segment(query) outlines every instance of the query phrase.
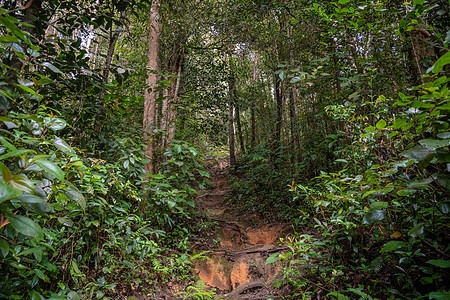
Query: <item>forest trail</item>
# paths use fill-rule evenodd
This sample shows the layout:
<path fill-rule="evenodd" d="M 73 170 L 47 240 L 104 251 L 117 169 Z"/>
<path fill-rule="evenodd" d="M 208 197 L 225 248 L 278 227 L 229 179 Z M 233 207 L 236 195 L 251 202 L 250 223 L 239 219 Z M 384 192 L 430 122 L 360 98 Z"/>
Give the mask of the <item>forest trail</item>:
<path fill-rule="evenodd" d="M 207 233 L 206 242 L 198 242 L 193 248 L 198 252 L 207 250 L 212 251 L 206 255 L 210 259 L 196 262 L 195 267 L 198 276 L 208 287 L 215 288 L 219 299 L 266 299 L 269 294 L 275 299 L 278 292 L 273 287 L 275 280 L 281 276 L 281 268 L 279 264 L 265 264 L 267 257 L 273 253 L 286 251 L 288 249 L 279 243 L 280 238 L 286 234 L 288 226 L 283 224 L 267 224 L 255 214 L 242 214 L 235 208 L 226 205 L 224 198 L 228 192 L 230 185 L 229 181 L 230 177 L 227 159 L 215 159 L 206 161 L 210 166 L 211 181 L 215 184 L 213 188 L 207 191 L 203 191 L 197 198 L 198 207 L 209 221 L 215 222 L 217 230 Z"/>

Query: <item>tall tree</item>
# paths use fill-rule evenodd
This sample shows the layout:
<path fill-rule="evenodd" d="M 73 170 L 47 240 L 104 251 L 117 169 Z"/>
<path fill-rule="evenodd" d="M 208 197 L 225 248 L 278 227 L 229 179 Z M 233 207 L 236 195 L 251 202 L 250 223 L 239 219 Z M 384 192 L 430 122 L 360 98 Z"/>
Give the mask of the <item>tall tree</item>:
<path fill-rule="evenodd" d="M 145 152 L 145 156 L 149 161 L 145 166 L 145 170 L 151 173 L 155 173 L 155 137 L 154 130 L 156 125 L 157 111 L 157 104 L 158 92 L 157 88 L 160 70 L 159 65 L 159 43 L 162 26 L 160 19 L 160 0 L 154 0 L 151 7 L 149 26 L 148 56 L 147 71 L 148 76 L 146 80 L 145 97 L 144 107 L 143 126 L 144 130 L 143 137 L 144 142 L 146 145 Z"/>

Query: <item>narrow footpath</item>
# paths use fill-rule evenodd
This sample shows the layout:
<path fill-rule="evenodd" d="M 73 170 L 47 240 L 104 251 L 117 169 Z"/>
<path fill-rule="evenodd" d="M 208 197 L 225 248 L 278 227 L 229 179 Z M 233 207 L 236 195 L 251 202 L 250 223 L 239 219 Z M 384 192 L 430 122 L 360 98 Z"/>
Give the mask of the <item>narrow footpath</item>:
<path fill-rule="evenodd" d="M 194 247 L 197 251 L 211 250 L 208 254 L 209 259 L 197 262 L 195 268 L 200 279 L 205 282 L 208 287 L 215 288 L 217 294 L 220 299 L 237 299 L 247 300 L 267 299 L 270 295 L 272 299 L 278 299 L 280 291 L 273 288 L 276 280 L 281 278 L 281 266 L 275 263 L 266 265 L 265 261 L 270 254 L 277 252 L 283 252 L 288 249 L 280 243 L 280 237 L 285 236 L 288 226 L 281 224 L 267 224 L 255 214 L 241 214 L 235 208 L 227 206 L 224 199 L 230 187 L 230 176 L 227 159 L 206 161 L 212 166 L 210 170 L 211 179 L 214 184 L 213 188 L 200 194 L 197 198 L 197 204 L 208 220 L 216 223 L 217 230 L 209 232 L 207 238 L 207 243 L 198 242 Z"/>

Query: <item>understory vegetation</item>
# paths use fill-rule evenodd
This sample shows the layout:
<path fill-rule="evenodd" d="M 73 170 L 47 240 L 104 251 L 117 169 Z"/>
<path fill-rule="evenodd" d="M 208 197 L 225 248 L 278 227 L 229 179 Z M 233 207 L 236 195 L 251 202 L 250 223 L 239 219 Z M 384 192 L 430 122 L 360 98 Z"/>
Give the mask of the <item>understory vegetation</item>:
<path fill-rule="evenodd" d="M 229 156 L 232 188 L 227 196 L 229 205 L 291 226 L 293 232 L 283 240 L 290 251 L 270 255 L 266 263 L 284 262 L 283 275 L 274 285 L 287 292 L 283 299 L 449 299 L 450 295 L 450 130 L 449 126 L 450 8 L 447 0 L 382 1 L 228 0 L 183 1 L 179 0 L 55 1 L 34 0 L 30 1 L 0 1 L 0 279 L 0 299 L 115 299 L 119 297 L 173 295 L 186 299 L 213 299 L 214 292 L 193 276 L 193 262 L 204 254 L 191 251 L 191 241 L 212 227 L 196 209 L 195 198 L 200 190 L 211 186 L 204 161 L 208 157 Z"/>

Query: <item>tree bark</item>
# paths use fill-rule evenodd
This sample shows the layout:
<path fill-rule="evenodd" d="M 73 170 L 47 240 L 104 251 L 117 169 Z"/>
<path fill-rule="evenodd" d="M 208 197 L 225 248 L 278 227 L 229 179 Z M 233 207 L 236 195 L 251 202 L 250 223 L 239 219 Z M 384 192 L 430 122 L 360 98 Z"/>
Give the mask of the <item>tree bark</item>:
<path fill-rule="evenodd" d="M 241 154 L 245 153 L 245 145 L 242 132 L 242 128 L 240 114 L 240 109 L 238 103 L 235 107 L 236 114 L 235 118 L 236 118 L 237 129 L 237 133 L 239 141 L 240 151 Z"/>
<path fill-rule="evenodd" d="M 235 83 L 235 79 L 230 77 L 229 82 L 229 144 L 230 162 L 230 166 L 235 169 L 236 169 L 235 143 L 235 137 L 234 130 L 235 132 L 234 123 L 234 103 L 233 99 L 234 95 Z"/>
<path fill-rule="evenodd" d="M 107 84 L 110 71 L 110 68 L 112 61 L 115 49 L 115 46 L 117 42 L 121 32 L 123 31 L 123 27 L 119 25 L 114 32 L 110 34 L 110 38 L 109 42 L 107 55 L 105 63 L 103 70 L 103 84 L 105 85 Z M 102 88 L 100 96 L 101 105 L 103 105 L 104 98 L 105 98 L 106 89 L 107 88 L 103 87 Z M 125 18 L 125 12 L 122 12 L 120 17 L 120 21 L 123 22 Z"/>
<path fill-rule="evenodd" d="M 277 114 L 276 117 L 276 121 L 274 133 L 273 146 L 273 164 L 275 169 L 278 169 L 278 161 L 280 149 L 281 137 L 282 123 L 283 105 L 282 96 L 280 92 L 280 84 L 279 79 L 278 79 L 276 74 L 274 74 L 274 89 L 276 104 L 276 110 Z"/>
<path fill-rule="evenodd" d="M 146 84 L 144 104 L 143 133 L 143 140 L 146 145 L 144 152 L 145 158 L 150 161 L 144 167 L 145 171 L 151 173 L 155 173 L 155 145 L 154 141 L 155 137 L 153 131 L 156 125 L 155 121 L 157 116 L 156 111 L 156 100 L 158 97 L 156 89 L 160 71 L 159 66 L 158 53 L 159 55 L 159 40 L 162 27 L 160 21 L 160 16 L 159 12 L 160 6 L 160 0 L 154 0 L 151 7 L 150 21 L 148 57 L 147 68 L 148 75 L 146 80 Z"/>
<path fill-rule="evenodd" d="M 254 148 L 256 143 L 256 129 L 255 110 L 256 102 L 253 100 L 250 105 L 252 106 L 250 107 L 251 113 L 251 147 Z M 257 78 L 257 67 L 259 55 L 255 50 L 254 55 L 253 78 L 253 84 L 256 88 Z"/>
<path fill-rule="evenodd" d="M 181 82 L 181 78 L 183 70 L 184 55 L 184 51 L 182 51 L 180 56 L 178 60 L 178 65 L 177 76 L 174 83 L 173 82 L 174 87 L 172 89 L 173 91 L 171 101 L 171 106 L 169 111 L 168 120 L 168 127 L 167 131 L 168 139 L 169 142 L 174 139 L 176 130 L 176 122 L 175 124 L 177 109 L 178 99 Z"/>

